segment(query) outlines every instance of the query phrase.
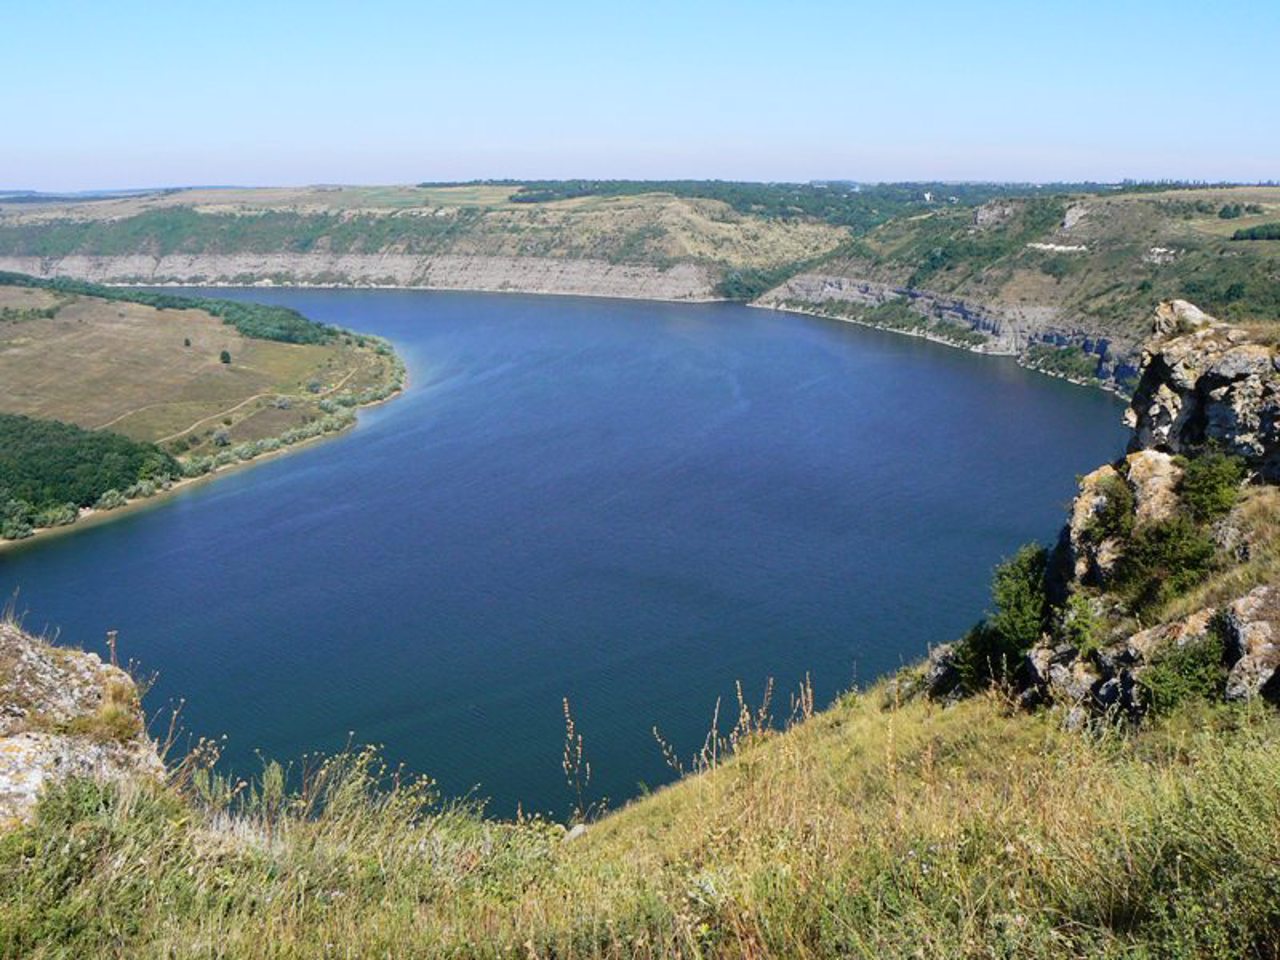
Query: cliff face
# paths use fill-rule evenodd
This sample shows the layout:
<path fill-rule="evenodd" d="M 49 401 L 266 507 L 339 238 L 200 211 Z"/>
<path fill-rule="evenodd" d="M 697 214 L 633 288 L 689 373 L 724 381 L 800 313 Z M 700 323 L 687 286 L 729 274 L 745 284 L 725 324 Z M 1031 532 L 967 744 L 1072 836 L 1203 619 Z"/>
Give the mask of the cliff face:
<path fill-rule="evenodd" d="M 1228 701 L 1262 697 L 1280 703 L 1280 587 L 1268 558 L 1274 554 L 1280 459 L 1280 363 L 1272 346 L 1254 341 L 1244 329 L 1221 323 L 1187 302 L 1162 303 L 1155 316 L 1153 336 L 1144 349 L 1139 384 L 1125 418 L 1134 431 L 1127 458 L 1085 476 L 1058 545 L 1051 592 L 1059 602 L 1076 601 L 1076 615 L 1097 619 L 1100 634 L 1088 644 L 1059 643 L 1048 637 L 1030 651 L 1019 678 L 1022 701 L 1028 705 L 1049 701 L 1068 705 L 1075 719 L 1115 710 L 1138 715 L 1150 707 L 1141 688 L 1148 670 L 1171 654 L 1209 643 L 1220 644 L 1227 673 L 1222 693 Z M 1191 594 L 1196 607 L 1144 628 L 1141 616 L 1134 619 L 1114 591 L 1124 558 L 1142 532 L 1186 521 L 1180 501 L 1186 462 L 1177 456 L 1202 454 L 1213 449 L 1241 458 L 1262 486 L 1256 486 L 1228 513 L 1210 524 L 1205 533 L 1215 552 L 1218 577 Z"/>
<path fill-rule="evenodd" d="M 1021 357 L 1033 366 L 1038 366 L 1033 349 L 1077 347 L 1084 355 L 1095 359 L 1097 379 L 1119 383 L 1128 380 L 1136 371 L 1140 354 L 1140 343 L 1123 333 L 1083 323 L 1068 310 L 1048 302 L 1011 303 L 985 300 L 916 288 L 905 284 L 861 277 L 812 272 L 798 274 L 763 296 L 759 302 L 765 306 L 798 308 L 850 319 L 847 307 L 872 309 L 899 300 L 923 318 L 981 335 L 981 339 L 964 345 L 974 352 Z"/>
<path fill-rule="evenodd" d="M 1182 453 L 1211 444 L 1243 458 L 1270 483 L 1280 482 L 1280 359 L 1271 345 L 1253 342 L 1245 329 L 1218 322 L 1183 300 L 1161 306 L 1156 318 L 1155 336 L 1144 351 L 1140 378 L 1126 421 L 1134 429 L 1133 448 Z"/>
<path fill-rule="evenodd" d="M 650 265 L 613 263 L 605 260 L 516 256 L 377 254 L 311 252 L 259 254 L 194 254 L 98 256 L 76 254 L 60 257 L 0 256 L 0 269 L 45 278 L 66 276 L 101 283 L 224 285 L 379 286 L 575 295 L 664 300 L 702 300 L 714 297 L 715 276 L 708 267 L 682 262 L 665 269 Z"/>
<path fill-rule="evenodd" d="M 76 776 L 118 781 L 138 776 L 160 778 L 165 770 L 154 743 L 147 737 L 136 685 L 127 673 L 93 654 L 49 645 L 9 623 L 0 623 L 0 828 L 31 817 L 42 789 L 48 784 Z"/>

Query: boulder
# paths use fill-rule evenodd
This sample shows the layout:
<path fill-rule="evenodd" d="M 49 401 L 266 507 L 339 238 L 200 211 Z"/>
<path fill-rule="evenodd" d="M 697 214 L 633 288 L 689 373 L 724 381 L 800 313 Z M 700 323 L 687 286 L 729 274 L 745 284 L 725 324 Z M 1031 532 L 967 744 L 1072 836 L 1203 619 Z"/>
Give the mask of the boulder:
<path fill-rule="evenodd" d="M 957 653 L 955 644 L 942 644 L 931 649 L 926 662 L 924 678 L 925 689 L 929 697 L 935 699 L 943 698 L 955 691 L 961 680 Z"/>
<path fill-rule="evenodd" d="M 44 786 L 73 776 L 117 780 L 140 776 L 158 781 L 165 773 L 155 744 L 147 737 L 136 685 L 125 671 L 104 662 L 95 654 L 54 646 L 28 634 L 12 623 L 0 623 L 0 827 L 30 819 Z"/>
<path fill-rule="evenodd" d="M 1230 700 L 1244 700 L 1259 696 L 1280 701 L 1280 677 L 1276 674 L 1280 666 L 1280 588 L 1265 585 L 1256 588 L 1229 605 L 1224 612 L 1223 623 L 1228 649 L 1228 659 L 1234 661 L 1228 676 L 1225 696 Z"/>

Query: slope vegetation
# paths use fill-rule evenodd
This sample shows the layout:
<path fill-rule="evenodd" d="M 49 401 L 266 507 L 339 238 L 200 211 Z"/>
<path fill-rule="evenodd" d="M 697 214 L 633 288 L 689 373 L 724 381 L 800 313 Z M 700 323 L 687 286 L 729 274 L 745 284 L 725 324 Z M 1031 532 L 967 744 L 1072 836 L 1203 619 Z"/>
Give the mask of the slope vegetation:
<path fill-rule="evenodd" d="M 809 218 L 763 218 L 744 215 L 723 201 L 658 193 L 618 196 L 589 196 L 536 204 L 511 202 L 513 187 L 470 187 L 188 191 L 77 204 L 0 204 L 0 265 L 31 273 L 113 281 L 350 284 L 505 289 L 681 299 L 709 298 L 727 270 L 772 268 L 831 251 L 845 237 L 841 228 Z"/>
<path fill-rule="evenodd" d="M 403 369 L 389 345 L 377 340 L 315 323 L 288 309 L 95 287 L 81 282 L 46 281 L 13 274 L 0 275 L 0 412 L 8 444 L 0 468 L 0 539 L 21 539 L 39 527 L 69 524 L 87 507 L 111 508 L 137 496 L 150 496 L 182 477 L 197 476 L 351 424 L 353 407 L 384 398 L 402 385 Z M 111 464 L 120 465 L 124 450 L 139 464 L 125 472 L 102 469 L 95 461 L 114 443 Z M 85 482 L 68 483 L 67 470 Z M 52 457 L 55 446 L 66 455 Z"/>
<path fill-rule="evenodd" d="M 989 351 L 1019 355 L 1034 366 L 1079 379 L 1096 378 L 1131 385 L 1151 312 L 1161 300 L 1187 298 L 1225 319 L 1243 319 L 1274 326 L 1280 322 L 1280 241 L 1245 239 L 1250 227 L 1273 220 L 1280 209 L 1280 187 L 1240 187 L 994 200 L 972 211 L 953 207 L 887 222 L 839 253 L 791 277 L 764 298 L 766 302 L 928 335 Z"/>

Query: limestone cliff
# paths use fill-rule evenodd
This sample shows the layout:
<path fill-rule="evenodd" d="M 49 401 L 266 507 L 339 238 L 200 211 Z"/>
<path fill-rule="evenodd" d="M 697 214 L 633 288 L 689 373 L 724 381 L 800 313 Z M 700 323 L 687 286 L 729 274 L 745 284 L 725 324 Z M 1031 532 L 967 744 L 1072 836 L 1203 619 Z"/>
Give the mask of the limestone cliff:
<path fill-rule="evenodd" d="M 665 269 L 645 264 L 529 256 L 425 255 L 391 252 L 367 254 L 314 251 L 309 253 L 223 254 L 218 253 L 102 256 L 75 254 L 60 257 L 0 256 L 0 269 L 44 278 L 67 277 L 103 283 L 209 285 L 387 287 L 540 293 L 662 300 L 704 300 L 714 297 L 715 273 L 706 266 L 680 262 Z"/>
<path fill-rule="evenodd" d="M 1113 626 L 1092 639 L 1088 647 L 1047 637 L 1029 653 L 1019 678 L 1021 700 L 1028 705 L 1049 701 L 1067 704 L 1075 718 L 1115 710 L 1137 715 L 1148 708 L 1139 689 L 1145 672 L 1168 653 L 1209 640 L 1220 642 L 1227 674 L 1223 693 L 1229 701 L 1261 697 L 1280 702 L 1280 588 L 1267 561 L 1277 532 L 1271 519 L 1280 467 L 1280 364 L 1271 345 L 1254 341 L 1246 330 L 1218 322 L 1187 302 L 1162 303 L 1155 316 L 1153 336 L 1143 351 L 1139 384 L 1125 419 L 1134 430 L 1128 457 L 1084 476 L 1058 546 L 1050 591 L 1060 603 L 1075 598 L 1077 613 Z M 1118 564 L 1132 545 L 1130 533 L 1177 521 L 1185 462 L 1178 455 L 1194 455 L 1213 449 L 1240 457 L 1264 486 L 1213 525 L 1210 532 L 1220 559 L 1220 583 L 1199 593 L 1203 605 L 1150 627 L 1134 620 L 1111 593 Z"/>
<path fill-rule="evenodd" d="M 958 338 L 943 335 L 930 337 L 977 352 L 1018 357 L 1025 365 L 1055 373 L 1044 361 L 1062 348 L 1075 348 L 1091 368 L 1090 376 L 1107 385 L 1120 387 L 1136 373 L 1140 346 L 1135 340 L 1100 323 L 1090 322 L 1051 302 L 1001 302 L 917 288 L 904 283 L 862 277 L 813 272 L 796 274 L 758 300 L 761 306 L 796 309 L 865 323 L 858 312 L 900 301 L 923 319 L 936 322 L 935 330 L 954 329 L 973 336 Z M 869 325 L 882 326 L 871 319 Z"/>
<path fill-rule="evenodd" d="M 50 645 L 24 632 L 12 623 L 0 622 L 0 827 L 29 818 L 45 785 L 74 776 L 118 780 L 139 776 L 159 779 L 165 772 L 155 744 L 147 737 L 136 684 L 124 670 L 104 662 L 95 654 Z"/>
<path fill-rule="evenodd" d="M 1280 360 L 1273 345 L 1256 342 L 1245 329 L 1219 322 L 1183 300 L 1161 306 L 1155 321 L 1155 336 L 1144 349 L 1140 377 L 1126 421 L 1134 430 L 1133 446 L 1137 449 L 1156 449 L 1179 454 L 1211 444 L 1242 457 L 1269 482 L 1280 482 Z"/>

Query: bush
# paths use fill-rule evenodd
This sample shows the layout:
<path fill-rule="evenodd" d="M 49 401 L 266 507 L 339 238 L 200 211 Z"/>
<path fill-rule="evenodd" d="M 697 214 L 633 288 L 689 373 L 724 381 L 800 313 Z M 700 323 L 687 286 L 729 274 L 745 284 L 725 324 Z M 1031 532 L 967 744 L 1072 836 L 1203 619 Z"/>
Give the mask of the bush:
<path fill-rule="evenodd" d="M 1060 627 L 1058 635 L 1082 654 L 1086 655 L 1096 650 L 1102 642 L 1102 624 L 1093 604 L 1087 595 L 1080 593 L 1072 593 L 1060 614 Z"/>
<path fill-rule="evenodd" d="M 119 508 L 123 506 L 127 503 L 126 497 L 119 490 L 111 489 L 103 493 L 95 503 L 94 508 L 98 510 L 107 511 Z"/>
<path fill-rule="evenodd" d="M 1183 462 L 1183 475 L 1179 485 L 1179 492 L 1183 506 L 1192 518 L 1201 523 L 1210 522 L 1228 513 L 1240 497 L 1240 488 L 1246 474 L 1246 465 L 1241 458 L 1225 454 L 1219 451 L 1212 451 Z"/>
<path fill-rule="evenodd" d="M 1225 642 L 1220 622 L 1216 621 L 1205 637 L 1183 645 L 1170 647 L 1158 654 L 1138 679 L 1143 701 L 1153 714 L 1167 714 L 1179 706 L 1192 700 L 1213 701 L 1221 699 L 1224 691 L 1227 672 L 1225 664 Z"/>
<path fill-rule="evenodd" d="M 1132 531 L 1134 523 L 1135 501 L 1132 490 L 1123 478 L 1111 473 L 1098 481 L 1097 492 L 1104 498 L 1100 507 L 1081 532 L 1088 543 L 1097 544 L 1109 538 L 1127 538 Z"/>
<path fill-rule="evenodd" d="M 1116 589 L 1138 613 L 1158 606 L 1190 589 L 1204 579 L 1210 570 L 1215 550 L 1213 540 L 1185 516 L 1177 516 L 1170 519 L 1146 524 L 1137 528 L 1116 567 Z"/>
<path fill-rule="evenodd" d="M 1026 651 L 1039 640 L 1048 620 L 1049 608 L 1044 581 L 1048 557 L 1047 551 L 1038 544 L 1027 544 L 1011 558 L 998 565 L 993 576 L 992 593 L 994 612 L 970 630 L 957 646 L 958 663 L 964 687 L 971 691 L 979 689 L 992 681 L 1005 679 L 1016 669 Z"/>

